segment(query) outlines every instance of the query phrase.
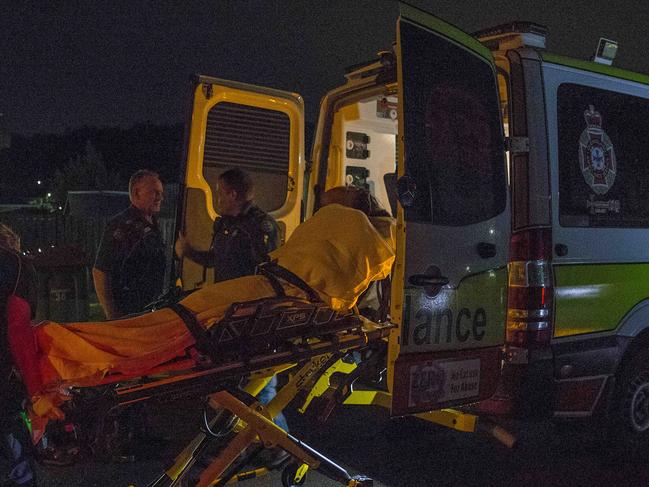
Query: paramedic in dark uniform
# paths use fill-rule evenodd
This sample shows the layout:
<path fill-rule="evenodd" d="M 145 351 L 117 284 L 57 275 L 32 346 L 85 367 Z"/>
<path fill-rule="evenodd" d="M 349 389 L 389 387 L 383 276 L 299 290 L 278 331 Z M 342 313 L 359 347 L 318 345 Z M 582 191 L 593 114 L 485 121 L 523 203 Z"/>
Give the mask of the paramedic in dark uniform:
<path fill-rule="evenodd" d="M 195 250 L 181 233 L 176 243 L 176 252 L 179 258 L 185 257 L 205 267 L 214 268 L 214 281 L 218 282 L 254 274 L 256 266 L 266 260 L 268 253 L 279 247 L 279 234 L 277 224 L 271 216 L 253 204 L 254 189 L 251 177 L 241 169 L 232 169 L 220 174 L 217 183 L 217 211 L 219 215 L 214 222 L 212 243 L 207 251 Z"/>
<path fill-rule="evenodd" d="M 154 301 L 163 291 L 165 268 L 165 250 L 157 220 L 163 198 L 163 186 L 157 173 L 147 170 L 139 170 L 131 176 L 129 183 L 129 195 L 131 206 L 111 219 L 103 234 L 93 269 L 93 278 L 98 298 L 104 310 L 107 319 L 114 319 L 125 315 L 142 311 L 144 307 Z"/>
<path fill-rule="evenodd" d="M 273 218 L 253 203 L 254 187 L 250 175 L 237 168 L 224 171 L 217 180 L 217 211 L 219 215 L 214 222 L 212 243 L 207 251 L 201 251 L 193 248 L 181 233 L 174 247 L 179 258 L 185 257 L 205 267 L 214 268 L 214 280 L 218 282 L 254 274 L 257 265 L 267 260 L 267 254 L 279 246 L 279 233 L 277 224 Z M 277 382 L 275 376 L 265 389 L 259 394 L 258 399 L 266 405 L 275 395 Z M 284 429 L 289 430 L 285 419 L 281 413 L 275 419 L 275 423 Z"/>
<path fill-rule="evenodd" d="M 7 300 L 12 293 L 29 302 L 33 318 L 36 308 L 36 274 L 34 268 L 20 253 L 20 238 L 8 227 L 0 222 L 0 485 L 28 487 L 36 485 L 31 465 L 29 439 L 24 433 L 27 428 L 21 427 L 19 414 L 22 409 L 21 400 L 27 396 L 26 392 L 16 376 L 9 346 L 7 315 Z"/>
<path fill-rule="evenodd" d="M 129 196 L 131 204 L 127 209 L 116 215 L 109 221 L 102 237 L 92 272 L 96 292 L 107 319 L 115 319 L 130 314 L 140 312 L 163 293 L 165 269 L 165 250 L 157 219 L 163 198 L 163 185 L 157 173 L 143 169 L 134 173 L 129 180 Z M 148 436 L 148 415 L 143 406 L 134 405 L 120 413 L 117 447 L 113 453 L 116 461 L 136 461 L 135 451 L 142 451 L 140 444 L 154 438 Z"/>

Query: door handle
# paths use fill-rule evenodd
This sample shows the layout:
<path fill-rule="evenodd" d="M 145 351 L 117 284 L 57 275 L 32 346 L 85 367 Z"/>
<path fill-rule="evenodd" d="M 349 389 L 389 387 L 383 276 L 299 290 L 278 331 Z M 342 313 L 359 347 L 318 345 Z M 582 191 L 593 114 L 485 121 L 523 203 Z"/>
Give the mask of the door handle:
<path fill-rule="evenodd" d="M 496 245 L 492 243 L 483 242 L 479 242 L 476 247 L 477 252 L 480 257 L 485 259 L 495 257 L 497 253 Z"/>
<path fill-rule="evenodd" d="M 422 274 L 414 274 L 408 277 L 409 284 L 416 287 L 440 287 L 445 285 L 449 283 L 449 279 L 446 277 L 438 275 Z"/>

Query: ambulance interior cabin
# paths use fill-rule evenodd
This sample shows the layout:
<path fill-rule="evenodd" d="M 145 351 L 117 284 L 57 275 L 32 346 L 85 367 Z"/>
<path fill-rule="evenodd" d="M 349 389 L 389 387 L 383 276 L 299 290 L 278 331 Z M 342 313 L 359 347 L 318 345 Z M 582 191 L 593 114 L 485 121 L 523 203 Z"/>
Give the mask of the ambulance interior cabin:
<path fill-rule="evenodd" d="M 352 185 L 367 189 L 379 201 L 380 205 L 396 217 L 396 202 L 394 189 L 390 187 L 391 195 L 387 186 L 393 185 L 397 158 L 397 95 L 388 92 L 377 95 L 365 96 L 359 99 L 342 100 L 333 115 L 331 138 L 329 147 L 327 188 L 342 185 Z"/>

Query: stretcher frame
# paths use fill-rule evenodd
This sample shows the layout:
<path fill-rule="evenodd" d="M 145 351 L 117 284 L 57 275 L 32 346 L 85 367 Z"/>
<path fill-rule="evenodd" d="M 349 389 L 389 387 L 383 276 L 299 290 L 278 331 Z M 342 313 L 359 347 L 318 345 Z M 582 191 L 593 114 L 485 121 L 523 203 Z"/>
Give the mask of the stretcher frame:
<path fill-rule="evenodd" d="M 263 467 L 241 472 L 242 468 L 264 448 L 280 447 L 293 457 L 293 461 L 283 464 L 282 482 L 285 487 L 301 485 L 308 470 L 315 470 L 347 487 L 364 487 L 372 485 L 372 479 L 361 475 L 353 477 L 343 468 L 273 423 L 272 419 L 287 407 L 289 403 L 302 393 L 304 400 L 298 412 L 304 413 L 315 401 L 319 401 L 319 419 L 325 421 L 335 406 L 342 404 L 390 406 L 390 394 L 386 391 L 354 389 L 353 385 L 365 367 L 373 368 L 372 358 L 382 359 L 377 352 L 368 360 L 346 361 L 349 352 L 359 352 L 375 345 L 384 344 L 392 326 L 372 324 L 372 331 L 364 330 L 361 335 L 342 334 L 336 341 L 316 343 L 312 357 L 306 361 L 283 388 L 279 390 L 275 398 L 265 406 L 253 399 L 276 373 L 297 367 L 297 364 L 280 364 L 270 368 L 256 371 L 241 392 L 223 390 L 208 395 L 208 405 L 216 414 L 215 418 L 188 444 L 161 476 L 146 487 L 185 487 L 191 485 L 202 487 L 220 486 L 265 475 L 271 469 Z M 192 467 L 209 440 L 207 429 L 214 428 L 220 414 L 227 412 L 239 419 L 237 431 L 202 473 L 197 484 L 183 483 L 184 476 Z M 446 409 L 421 414 L 416 417 L 450 428 L 467 432 L 477 430 L 476 416 L 459 410 Z M 346 376 L 341 380 L 331 381 L 337 373 Z"/>
<path fill-rule="evenodd" d="M 334 340 L 316 342 L 308 345 L 296 356 L 309 357 L 284 387 L 280 389 L 274 399 L 265 406 L 256 401 L 248 405 L 240 393 L 224 390 L 208 395 L 208 404 L 217 414 L 208 427 L 213 427 L 225 410 L 239 418 L 240 428 L 219 454 L 201 474 L 197 486 L 203 487 L 227 484 L 232 480 L 242 480 L 263 475 L 268 469 L 262 468 L 239 474 L 241 467 L 263 448 L 281 447 L 300 463 L 286 466 L 283 477 L 291 476 L 290 485 L 297 485 L 302 481 L 307 470 L 315 469 L 348 487 L 372 486 L 372 480 L 363 476 L 352 476 L 344 469 L 276 425 L 271 421 L 300 393 L 309 391 L 326 372 L 341 363 L 341 359 L 348 351 L 364 347 L 369 343 L 386 337 L 391 325 L 375 325 L 355 332 L 337 334 Z M 164 486 L 168 487 L 183 486 L 183 476 L 190 470 L 210 439 L 208 431 L 201 431 L 176 458 L 174 462 L 150 487 Z M 256 371 L 243 389 L 248 398 L 256 396 L 276 373 L 295 367 L 297 363 L 280 364 Z M 267 357 L 268 362 L 282 362 L 281 358 L 274 355 Z M 256 444 L 257 448 L 249 449 Z"/>
<path fill-rule="evenodd" d="M 353 315 L 348 317 L 347 327 L 321 337 L 293 342 L 286 349 L 269 351 L 265 354 L 226 362 L 207 368 L 183 369 L 191 362 L 181 360 L 153 370 L 145 377 L 122 377 L 118 384 L 107 378 L 102 386 L 71 388 L 71 400 L 64 405 L 67 421 L 75 423 L 87 422 L 87 418 L 106 418 L 123 408 L 148 401 L 169 402 L 182 398 L 208 397 L 207 404 L 217 419 L 225 410 L 240 418 L 236 433 L 201 476 L 200 486 L 223 485 L 232 479 L 241 480 L 266 473 L 269 469 L 263 468 L 241 474 L 242 464 L 264 448 L 279 446 L 297 460 L 286 466 L 283 477 L 290 478 L 288 485 L 297 485 L 308 469 L 314 469 L 349 487 L 372 486 L 371 479 L 363 476 L 351 476 L 344 469 L 271 422 L 297 395 L 308 397 L 309 392 L 328 370 L 330 375 L 341 368 L 343 357 L 353 350 L 359 350 L 371 344 L 383 342 L 393 325 L 372 323 Z M 195 463 L 196 457 L 211 439 L 207 430 L 214 427 L 216 421 L 211 423 L 192 440 L 160 478 L 153 482 L 151 486 L 184 486 L 183 477 Z M 266 406 L 253 399 L 275 375 L 289 369 L 297 369 L 288 382 Z M 242 377 L 249 377 L 245 387 L 238 388 Z"/>
<path fill-rule="evenodd" d="M 308 469 L 314 469 L 347 487 L 371 486 L 372 480 L 363 476 L 350 477 L 347 471 L 274 424 L 272 420 L 298 395 L 303 395 L 304 403 L 298 410 L 303 413 L 315 401 L 319 406 L 319 418 L 324 422 L 336 405 L 374 405 L 391 408 L 390 391 L 354 389 L 354 383 L 365 369 L 386 367 L 385 350 L 394 325 L 387 323 L 375 323 L 360 317 L 357 312 L 336 313 L 319 301 L 316 294 L 295 276 L 284 274 L 279 277 L 307 291 L 307 300 L 285 295 L 276 275 L 267 276 L 277 291 L 277 297 L 233 304 L 212 335 L 198 324 L 190 311 L 177 303 L 168 306 L 179 316 L 196 339 L 196 349 L 212 359 L 209 366 L 197 364 L 195 358 L 177 361 L 150 371 L 146 377 L 119 377 L 119 384 L 111 383 L 115 378 L 107 378 L 103 387 L 73 389 L 66 413 L 71 420 L 87 415 L 104 418 L 118 409 L 149 400 L 166 402 L 182 398 L 208 397 L 207 406 L 215 412 L 214 419 L 184 448 L 172 465 L 148 487 L 187 487 L 189 483 L 183 483 L 198 457 L 213 438 L 213 428 L 225 414 L 238 418 L 237 427 L 214 460 L 201 473 L 197 485 L 201 487 L 214 486 L 258 476 L 268 472 L 267 467 L 240 473 L 243 466 L 263 448 L 279 447 L 296 459 L 285 468 L 281 481 L 288 487 L 301 484 Z M 461 411 L 445 409 L 415 415 L 422 419 L 465 432 L 476 432 L 477 416 Z M 299 369 L 266 406 L 253 399 L 275 375 L 289 369 Z M 224 348 L 216 349 L 224 340 L 226 332 L 228 345 L 238 344 L 243 353 L 223 353 Z M 375 352 L 367 357 L 343 360 L 351 351 L 357 354 L 373 348 Z M 243 388 L 239 387 L 242 376 L 250 378 Z M 260 325 L 266 336 L 259 338 Z"/>

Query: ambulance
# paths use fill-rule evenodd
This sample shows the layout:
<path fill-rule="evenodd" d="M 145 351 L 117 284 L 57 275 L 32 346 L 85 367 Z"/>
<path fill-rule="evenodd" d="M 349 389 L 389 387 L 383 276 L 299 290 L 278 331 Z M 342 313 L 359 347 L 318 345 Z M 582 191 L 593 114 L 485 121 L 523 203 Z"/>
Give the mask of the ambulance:
<path fill-rule="evenodd" d="M 180 223 L 190 241 L 199 248 L 208 248 L 215 212 L 215 184 L 219 174 L 232 166 L 247 170 L 255 180 L 257 203 L 278 220 L 285 240 L 301 221 L 317 211 L 322 192 L 340 185 L 356 185 L 368 189 L 397 219 L 397 253 L 389 299 L 390 319 L 395 325 L 387 349 L 387 398 L 383 402 L 395 417 L 471 404 L 477 413 L 581 417 L 604 414 L 630 439 L 644 438 L 649 425 L 649 132 L 649 77 L 600 63 L 567 58 L 545 52 L 545 29 L 535 24 L 514 23 L 470 35 L 421 10 L 402 4 L 396 26 L 396 45 L 373 61 L 347 70 L 345 83 L 323 97 L 310 157 L 304 158 L 304 100 L 297 94 L 200 75 L 192 86 L 192 105 L 186 133 L 186 158 Z M 185 259 L 179 267 L 184 289 L 190 290 L 212 281 L 210 272 Z M 604 45 L 600 58 L 606 60 L 615 45 Z"/>

